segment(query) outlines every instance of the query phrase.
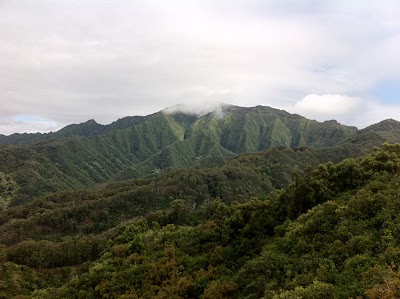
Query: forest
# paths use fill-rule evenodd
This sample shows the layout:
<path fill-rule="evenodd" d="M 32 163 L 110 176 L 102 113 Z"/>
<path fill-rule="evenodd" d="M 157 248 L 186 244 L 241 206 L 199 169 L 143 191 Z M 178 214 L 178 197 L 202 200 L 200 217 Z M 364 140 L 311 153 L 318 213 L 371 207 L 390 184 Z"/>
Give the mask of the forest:
<path fill-rule="evenodd" d="M 385 143 L 382 149 L 374 148 L 368 155 L 346 159 L 336 164 L 329 162 L 310 168 L 286 181 L 287 187 L 281 188 L 269 180 L 264 169 L 254 170 L 261 160 L 270 161 L 267 154 L 247 154 L 236 159 L 230 167 L 178 171 L 147 178 L 110 183 L 89 190 L 56 193 L 38 198 L 27 204 L 11 206 L 1 211 L 0 283 L 0 298 L 7 298 L 394 298 L 400 296 L 399 248 L 400 232 L 399 227 L 400 144 Z M 280 150 L 291 153 L 293 149 Z"/>

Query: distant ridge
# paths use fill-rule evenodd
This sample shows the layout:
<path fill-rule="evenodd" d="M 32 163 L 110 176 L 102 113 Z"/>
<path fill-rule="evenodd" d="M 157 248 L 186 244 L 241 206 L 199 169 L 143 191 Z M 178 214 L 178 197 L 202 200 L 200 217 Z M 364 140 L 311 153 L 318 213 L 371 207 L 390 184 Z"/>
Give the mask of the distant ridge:
<path fill-rule="evenodd" d="M 76 136 L 89 137 L 104 133 L 108 131 L 116 129 L 120 129 L 128 127 L 132 125 L 140 123 L 144 117 L 142 116 L 128 116 L 117 120 L 108 125 L 99 124 L 93 119 L 87 121 L 79 124 L 71 124 L 55 132 L 45 133 L 15 133 L 7 136 L 0 133 L 0 144 L 31 144 L 40 142 L 48 140 L 53 140 L 60 139 L 68 137 Z"/>
<path fill-rule="evenodd" d="M 8 136 L 0 136 L 0 182 L 0 201 L 8 202 L 19 196 L 24 196 L 19 200 L 24 201 L 34 196 L 59 190 L 72 190 L 94 185 L 110 180 L 121 180 L 144 177 L 167 170 L 194 167 L 209 167 L 220 166 L 240 154 L 261 152 L 274 147 L 319 149 L 326 148 L 332 151 L 346 149 L 349 155 L 359 154 L 363 150 L 387 141 L 393 142 L 400 141 L 400 122 L 388 120 L 361 130 L 354 127 L 344 126 L 333 120 L 322 122 L 311 120 L 299 115 L 265 106 L 241 107 L 226 105 L 200 116 L 190 113 L 161 111 L 147 116 L 135 116 L 122 118 L 108 125 L 102 125 L 93 120 L 78 124 L 69 125 L 54 133 L 40 134 L 15 134 Z"/>
<path fill-rule="evenodd" d="M 396 143 L 400 141 L 400 122 L 392 119 L 388 119 L 377 123 L 356 132 L 350 139 L 345 141 L 347 143 L 352 143 L 365 146 L 379 146 L 386 142 L 392 143 Z"/>

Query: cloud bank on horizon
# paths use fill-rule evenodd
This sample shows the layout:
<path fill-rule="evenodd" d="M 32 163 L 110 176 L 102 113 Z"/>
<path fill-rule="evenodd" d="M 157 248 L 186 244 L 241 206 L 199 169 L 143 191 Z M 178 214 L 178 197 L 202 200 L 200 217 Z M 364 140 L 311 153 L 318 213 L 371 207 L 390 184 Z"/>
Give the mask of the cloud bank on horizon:
<path fill-rule="evenodd" d="M 47 0 L 33 1 L 2 0 L 0 4 L 0 133 L 48 131 L 58 129 L 70 123 L 77 123 L 93 118 L 104 124 L 128 115 L 145 115 L 179 104 L 207 107 L 221 102 L 241 106 L 267 105 L 318 120 L 335 119 L 342 123 L 362 127 L 389 118 L 400 119 L 400 2 L 396 0 L 343 0 L 335 1 L 255 0 L 217 1 L 208 0 L 166 1 L 158 0 L 138 1 L 110 0 L 85 1 L 65 0 L 53 1 Z"/>

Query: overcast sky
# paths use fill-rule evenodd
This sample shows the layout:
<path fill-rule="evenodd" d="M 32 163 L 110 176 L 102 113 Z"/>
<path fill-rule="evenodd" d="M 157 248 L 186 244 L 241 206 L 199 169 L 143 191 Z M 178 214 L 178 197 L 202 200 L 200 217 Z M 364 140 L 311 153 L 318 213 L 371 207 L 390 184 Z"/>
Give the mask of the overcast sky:
<path fill-rule="evenodd" d="M 321 121 L 331 119 L 361 128 L 387 118 L 400 119 L 400 0 L 394 0 L 336 0 L 328 1 L 306 0 L 302 1 L 204 0 L 145 0 L 141 1 L 103 0 L 0 0 L 0 134 L 57 130 L 66 124 L 83 122 L 92 118 L 104 125 L 127 115 L 146 115 L 177 104 L 187 104 L 197 111 L 221 103 L 243 106 L 267 105 Z"/>

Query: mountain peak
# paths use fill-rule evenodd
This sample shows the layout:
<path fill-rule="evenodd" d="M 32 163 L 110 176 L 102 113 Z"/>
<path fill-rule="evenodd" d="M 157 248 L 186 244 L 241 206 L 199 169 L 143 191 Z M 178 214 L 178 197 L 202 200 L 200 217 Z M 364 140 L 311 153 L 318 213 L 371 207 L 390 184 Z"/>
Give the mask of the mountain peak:
<path fill-rule="evenodd" d="M 396 120 L 392 119 L 387 119 L 375 124 L 370 126 L 364 129 L 364 130 L 375 131 L 379 131 L 396 130 L 400 130 L 400 122 Z"/>
<path fill-rule="evenodd" d="M 210 113 L 214 113 L 219 116 L 221 112 L 226 109 L 233 107 L 232 105 L 223 103 L 211 103 L 209 104 L 190 104 L 192 105 L 184 104 L 180 104 L 173 106 L 167 108 L 161 111 L 162 112 L 169 114 L 181 113 L 186 114 L 200 116 Z"/>
<path fill-rule="evenodd" d="M 97 125 L 98 123 L 93 119 L 91 119 L 87 121 L 83 124 L 89 124 L 93 125 L 93 124 Z"/>

